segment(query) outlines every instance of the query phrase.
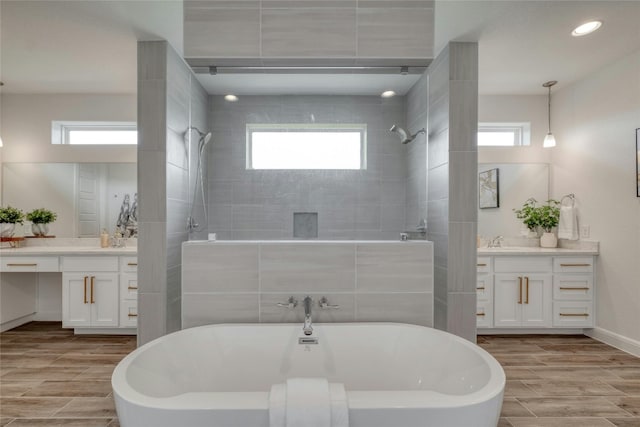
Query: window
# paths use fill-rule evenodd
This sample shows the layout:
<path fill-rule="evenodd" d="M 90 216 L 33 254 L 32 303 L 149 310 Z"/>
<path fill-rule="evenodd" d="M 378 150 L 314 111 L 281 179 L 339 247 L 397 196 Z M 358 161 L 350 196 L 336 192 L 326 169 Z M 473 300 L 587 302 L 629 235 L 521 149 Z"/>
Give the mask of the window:
<path fill-rule="evenodd" d="M 366 124 L 281 124 L 277 125 L 247 124 L 247 169 L 348 169 L 353 170 L 366 169 Z"/>
<path fill-rule="evenodd" d="M 503 147 L 524 146 L 530 144 L 530 123 L 479 123 L 478 130 L 478 146 L 498 146 Z"/>
<path fill-rule="evenodd" d="M 89 145 L 137 145 L 137 127 L 135 122 L 93 122 L 71 121 L 52 121 L 52 144 Z"/>

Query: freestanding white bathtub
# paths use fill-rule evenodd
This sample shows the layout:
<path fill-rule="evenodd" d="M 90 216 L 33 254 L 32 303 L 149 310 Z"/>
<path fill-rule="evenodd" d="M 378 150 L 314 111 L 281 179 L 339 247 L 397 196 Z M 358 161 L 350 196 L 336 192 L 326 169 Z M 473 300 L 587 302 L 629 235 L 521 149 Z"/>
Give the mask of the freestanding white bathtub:
<path fill-rule="evenodd" d="M 293 377 L 326 377 L 329 382 L 343 383 L 347 393 L 350 427 L 495 427 L 498 422 L 505 384 L 505 374 L 498 362 L 483 349 L 457 336 L 427 327 L 388 323 L 353 323 L 349 324 L 315 324 L 312 337 L 318 338 L 318 344 L 299 344 L 299 338 L 304 337 L 300 324 L 233 324 L 204 326 L 183 330 L 157 339 L 137 349 L 122 360 L 113 372 L 112 383 L 118 416 L 123 427 L 213 427 L 269 427 L 269 393 L 272 385 Z"/>

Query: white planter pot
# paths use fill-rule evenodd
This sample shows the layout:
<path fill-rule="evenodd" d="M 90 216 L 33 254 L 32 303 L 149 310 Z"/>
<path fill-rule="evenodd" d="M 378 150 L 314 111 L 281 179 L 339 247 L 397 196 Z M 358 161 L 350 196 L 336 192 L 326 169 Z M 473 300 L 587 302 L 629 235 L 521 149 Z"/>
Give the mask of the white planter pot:
<path fill-rule="evenodd" d="M 15 229 L 15 223 L 0 223 L 0 237 L 11 237 L 14 235 Z"/>
<path fill-rule="evenodd" d="M 544 232 L 541 237 L 540 240 L 540 246 L 542 247 L 549 248 L 553 248 L 557 247 L 557 238 L 554 233 L 550 233 Z"/>
<path fill-rule="evenodd" d="M 39 224 L 33 223 L 32 226 L 32 233 L 36 236 L 45 236 L 49 233 L 49 229 L 48 224 Z"/>

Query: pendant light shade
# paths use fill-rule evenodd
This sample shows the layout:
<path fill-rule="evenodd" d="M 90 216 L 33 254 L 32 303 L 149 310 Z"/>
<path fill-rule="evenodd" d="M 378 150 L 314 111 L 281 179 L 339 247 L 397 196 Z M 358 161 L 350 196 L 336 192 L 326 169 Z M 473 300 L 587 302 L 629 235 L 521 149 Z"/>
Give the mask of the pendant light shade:
<path fill-rule="evenodd" d="M 556 141 L 554 136 L 551 131 L 551 87 L 557 83 L 557 81 L 548 81 L 541 86 L 548 88 L 548 133 L 545 138 L 543 142 L 543 147 L 547 148 L 556 147 Z"/>

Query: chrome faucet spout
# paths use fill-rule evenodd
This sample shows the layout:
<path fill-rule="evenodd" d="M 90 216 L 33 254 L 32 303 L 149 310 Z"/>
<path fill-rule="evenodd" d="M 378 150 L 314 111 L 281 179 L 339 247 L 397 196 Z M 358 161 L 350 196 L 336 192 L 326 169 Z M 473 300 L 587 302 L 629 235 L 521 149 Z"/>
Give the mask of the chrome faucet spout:
<path fill-rule="evenodd" d="M 313 331 L 312 324 L 311 314 L 312 300 L 310 296 L 306 296 L 303 301 L 304 308 L 305 312 L 305 316 L 303 328 L 303 333 L 307 336 L 311 335 Z"/>

